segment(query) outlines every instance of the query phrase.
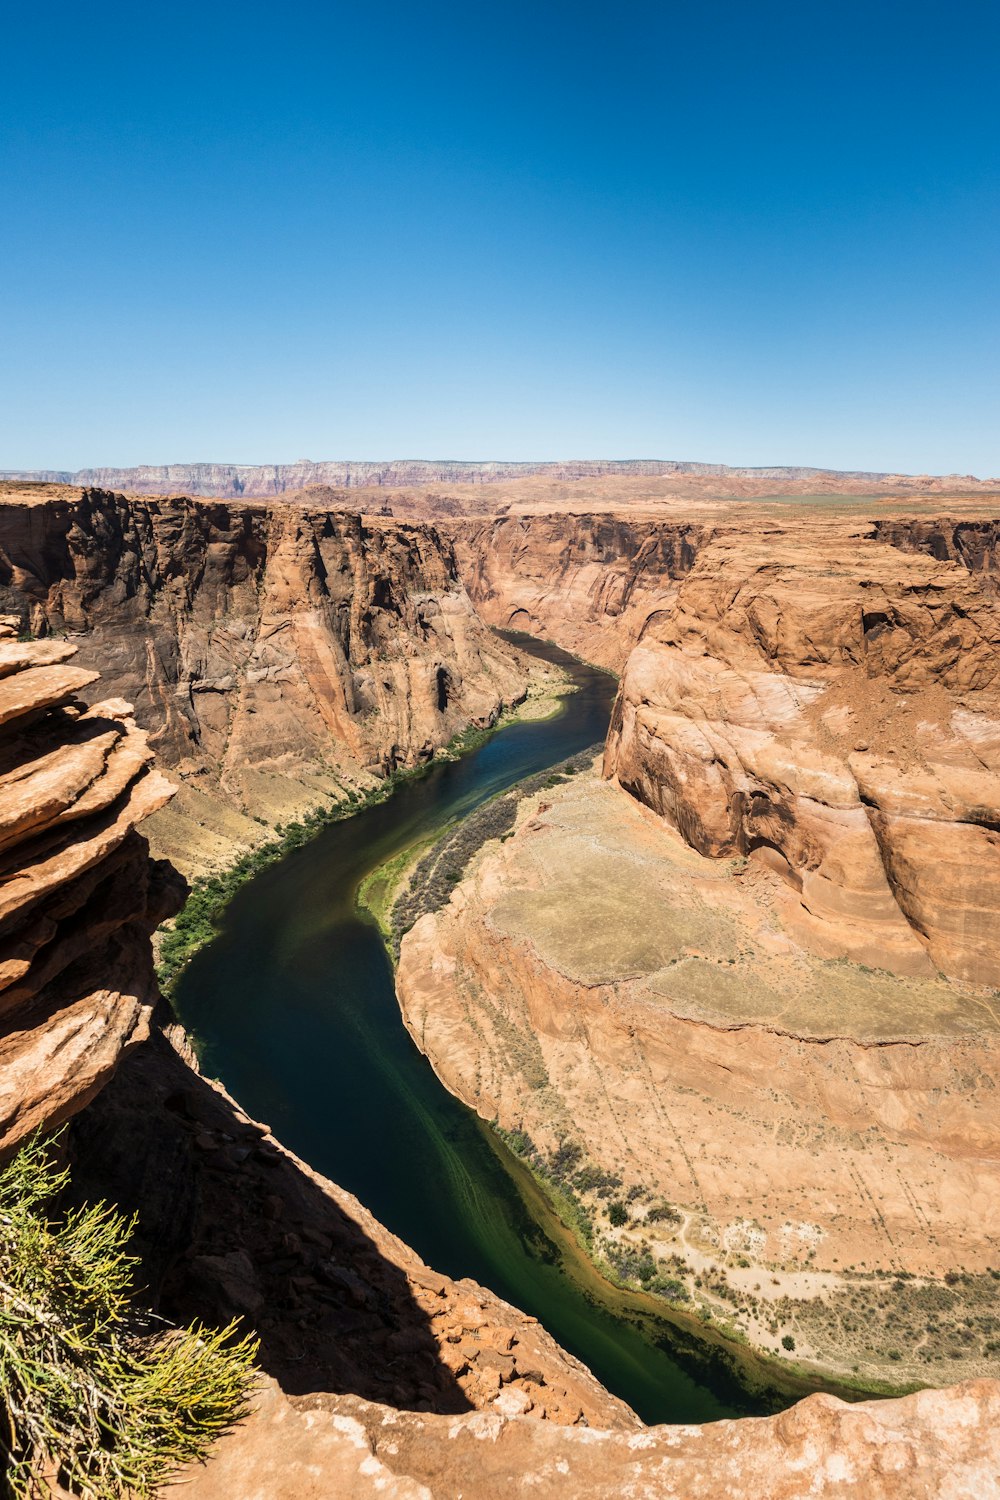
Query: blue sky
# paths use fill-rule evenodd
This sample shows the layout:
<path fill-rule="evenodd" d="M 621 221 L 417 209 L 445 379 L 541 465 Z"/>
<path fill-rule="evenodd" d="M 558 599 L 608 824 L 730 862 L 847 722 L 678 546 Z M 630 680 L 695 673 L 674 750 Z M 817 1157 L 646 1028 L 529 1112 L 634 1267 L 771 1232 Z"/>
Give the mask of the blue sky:
<path fill-rule="evenodd" d="M 0 113 L 0 467 L 55 467 L 210 459 L 251 462 L 340 457 L 534 458 L 632 456 L 1000 475 L 1000 120 L 995 109 L 1000 10 L 994 0 L 764 3 L 694 0 L 683 3 L 307 4 L 41 4 L 7 11 Z"/>

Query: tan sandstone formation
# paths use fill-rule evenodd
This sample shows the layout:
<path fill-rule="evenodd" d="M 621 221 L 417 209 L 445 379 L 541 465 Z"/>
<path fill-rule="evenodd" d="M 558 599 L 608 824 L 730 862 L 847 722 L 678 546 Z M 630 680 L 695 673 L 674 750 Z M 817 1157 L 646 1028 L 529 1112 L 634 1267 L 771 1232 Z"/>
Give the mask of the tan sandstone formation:
<path fill-rule="evenodd" d="M 796 1359 L 872 1380 L 939 1379 L 995 1370 L 998 1287 L 992 1275 L 1000 1229 L 1000 1138 L 997 1131 L 998 1015 L 982 994 L 935 978 L 899 977 L 849 962 L 817 958 L 788 927 L 781 877 L 767 867 L 701 856 L 621 789 L 590 774 L 524 800 L 514 838 L 487 844 L 445 907 L 420 919 L 402 942 L 397 988 L 407 1026 L 447 1086 L 485 1118 L 528 1135 L 543 1170 L 569 1147 L 578 1157 L 571 1180 L 593 1220 L 595 1254 L 611 1266 L 645 1246 L 661 1278 L 680 1283 L 681 1307 L 742 1328 L 757 1346 L 780 1358 L 785 1334 L 796 1339 Z M 613 1231 L 607 1217 L 609 1195 L 629 1202 L 627 1224 Z M 940 1279 L 958 1269 L 969 1277 L 950 1289 Z"/>
<path fill-rule="evenodd" d="M 163 765 L 177 772 L 182 787 L 174 804 L 153 826 L 154 846 L 192 871 L 232 857 L 234 850 L 260 841 L 270 825 L 430 756 L 469 724 L 488 724 L 546 673 L 483 628 L 458 577 L 452 549 L 433 528 L 300 505 L 227 504 L 186 499 L 130 499 L 104 490 L 0 488 L 0 601 L 34 633 L 69 632 L 79 647 L 79 661 L 100 671 L 106 689 L 129 698 Z"/>
<path fill-rule="evenodd" d="M 147 842 L 135 832 L 136 824 L 167 801 L 173 788 L 152 766 L 152 753 L 127 704 L 115 699 L 84 705 L 79 694 L 95 685 L 96 674 L 71 664 L 76 648 L 64 642 L 19 642 L 9 621 L 0 628 L 0 1148 L 7 1150 L 40 1125 L 53 1126 L 84 1106 L 115 1071 L 122 1051 L 144 1037 L 157 993 L 149 946 L 149 932 L 180 905 L 181 885 L 173 871 L 149 863 Z"/>
<path fill-rule="evenodd" d="M 979 984 L 1000 985 L 995 916 L 1000 900 L 1000 615 L 978 572 L 873 539 L 869 527 L 817 522 L 721 534 L 701 551 L 670 613 L 651 618 L 627 666 L 609 736 L 605 772 L 671 822 L 697 851 L 710 856 L 750 855 L 769 863 L 784 878 L 790 921 L 816 953 L 849 957 L 907 974 L 940 972 Z"/>
<path fill-rule="evenodd" d="M 26 1130 L 72 1118 L 65 1144 L 77 1198 L 108 1198 L 136 1215 L 145 1295 L 167 1318 L 244 1319 L 261 1333 L 262 1380 L 254 1412 L 177 1491 L 179 1496 L 271 1500 L 383 1495 L 395 1500 L 495 1500 L 511 1495 L 759 1500 L 850 1495 L 862 1500 L 990 1500 L 1000 1493 L 1000 1383 L 989 1380 L 861 1407 L 815 1396 L 775 1419 L 647 1429 L 533 1321 L 474 1283 L 437 1276 L 345 1192 L 313 1173 L 199 1072 L 156 994 L 148 930 L 177 905 L 178 880 L 151 860 L 134 824 L 171 794 L 126 703 L 100 700 L 94 677 L 65 640 L 20 641 L 10 632 L 0 637 L 0 1143 L 9 1152 Z M 825 1171 L 805 1091 L 810 1046 L 832 1059 L 824 1088 L 859 1177 L 866 1175 L 864 1121 L 874 1112 L 891 1146 L 905 1148 L 900 1193 L 949 1152 L 955 1198 L 971 1193 L 988 1227 L 996 1195 L 979 1155 L 990 1149 L 989 1099 L 974 1097 L 996 1076 L 964 1001 L 973 991 L 921 975 L 888 980 L 848 964 L 840 986 L 826 983 L 836 964 L 813 956 L 786 930 L 782 875 L 752 858 L 744 869 L 697 852 L 616 784 L 582 775 L 525 802 L 514 838 L 486 849 L 446 910 L 423 918 L 404 943 L 404 971 L 435 927 L 441 935 L 439 996 L 462 995 L 461 922 L 495 923 L 482 948 L 483 1078 L 519 1077 L 524 1106 L 552 1108 L 578 1072 L 627 1135 L 630 1109 L 656 1137 L 634 1067 L 652 1011 L 680 1037 L 663 1055 L 675 1070 L 702 1035 L 708 1041 L 688 1076 L 654 1085 L 673 1150 L 691 1172 L 727 1123 L 717 1101 L 725 1094 L 743 1162 L 757 1165 L 757 1194 L 768 1184 L 766 1109 L 782 1146 L 780 1116 L 814 1132 L 796 1145 Z M 912 1017 L 932 1013 L 942 1044 L 916 1087 L 895 1052 L 924 1056 Z M 711 1214 L 702 1204 L 683 1221 L 684 1248 L 709 1262 Z M 965 1052 L 960 1108 L 941 1081 L 947 1035 Z M 460 1063 L 470 1011 L 441 1009 Z M 791 1070 L 782 1055 L 754 1062 L 767 1038 L 800 1047 Z M 103 577 L 101 548 L 79 545 L 95 577 Z M 589 1129 L 586 1090 L 565 1100 Z M 940 1137 L 920 1156 L 928 1110 Z M 508 977 L 523 1009 L 504 1015 Z M 648 1218 L 649 1194 L 633 1199 L 632 1218 Z M 705 983 L 735 965 L 740 983 Z M 833 995 L 837 1027 L 815 1001 Z M 553 1004 L 549 984 L 558 971 L 566 983 Z M 698 1101 L 700 1066 L 714 1093 Z M 982 1341 L 976 1316 L 960 1325 Z M 746 1053 L 734 1067 L 733 1033 Z M 756 1255 L 752 1233 L 737 1242 Z"/>
<path fill-rule="evenodd" d="M 625 669 L 606 749 L 604 785 L 583 777 L 528 800 L 513 839 L 488 845 L 445 907 L 420 920 L 403 941 L 397 987 L 408 1027 L 447 1085 L 483 1116 L 528 1136 L 542 1171 L 568 1146 L 581 1154 L 579 1183 L 603 1174 L 631 1198 L 627 1225 L 612 1233 L 605 1196 L 583 1188 L 602 1256 L 614 1267 L 644 1248 L 715 1317 L 738 1323 L 757 1345 L 780 1356 L 782 1336 L 794 1337 L 797 1358 L 869 1378 L 946 1378 L 955 1365 L 973 1375 L 994 1370 L 1000 1143 L 996 1122 L 1000 957 L 994 921 L 1000 895 L 1000 617 L 985 580 L 989 546 L 939 560 L 924 530 L 799 515 L 752 528 L 720 525 L 707 535 L 661 611 L 650 606 Z"/>
<path fill-rule="evenodd" d="M 453 527 L 460 570 L 476 609 L 491 624 L 548 638 L 587 660 L 619 672 L 646 624 L 671 606 L 677 581 L 689 572 L 699 548 L 711 531 L 707 525 L 667 519 L 632 518 L 622 514 L 508 516 Z"/>
<path fill-rule="evenodd" d="M 683 1427 L 657 1427 L 634 1433 L 576 1429 L 570 1432 L 509 1413 L 478 1413 L 469 1417 L 418 1416 L 346 1399 L 312 1398 L 288 1401 L 271 1382 L 262 1390 L 254 1420 L 221 1442 L 211 1463 L 165 1493 L 180 1500 L 215 1500 L 222 1494 L 251 1500 L 437 1500 L 505 1500 L 524 1493 L 545 1500 L 607 1500 L 621 1496 L 644 1500 L 907 1500 L 994 1500 L 1000 1492 L 1000 1384 L 980 1381 L 897 1400 L 852 1406 L 818 1394 L 777 1417 Z"/>

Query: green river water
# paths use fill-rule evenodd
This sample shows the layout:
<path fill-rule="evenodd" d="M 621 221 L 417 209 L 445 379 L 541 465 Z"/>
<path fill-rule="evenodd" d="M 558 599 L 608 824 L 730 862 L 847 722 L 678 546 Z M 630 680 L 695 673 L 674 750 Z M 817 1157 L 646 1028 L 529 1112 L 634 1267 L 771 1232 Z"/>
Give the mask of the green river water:
<path fill-rule="evenodd" d="M 326 829 L 240 890 L 228 908 L 220 936 L 194 957 L 177 986 L 175 1003 L 181 1018 L 197 1038 L 202 1060 L 254 1117 L 267 1120 L 279 1138 L 312 1166 L 347 1188 L 436 1269 L 453 1277 L 471 1276 L 532 1315 L 647 1421 L 687 1422 L 775 1410 L 811 1388 L 782 1381 L 782 1390 L 747 1356 L 669 1312 L 648 1295 L 617 1290 L 597 1275 L 526 1170 L 479 1120 L 445 1090 L 404 1029 L 396 1000 L 392 969 L 378 929 L 355 905 L 359 883 L 374 867 L 524 778 L 604 739 L 615 688 L 614 679 L 545 644 L 518 638 L 518 644 L 566 668 L 578 687 L 556 718 L 506 727 L 461 760 L 433 765 L 423 777 L 405 782 L 389 801 Z"/>

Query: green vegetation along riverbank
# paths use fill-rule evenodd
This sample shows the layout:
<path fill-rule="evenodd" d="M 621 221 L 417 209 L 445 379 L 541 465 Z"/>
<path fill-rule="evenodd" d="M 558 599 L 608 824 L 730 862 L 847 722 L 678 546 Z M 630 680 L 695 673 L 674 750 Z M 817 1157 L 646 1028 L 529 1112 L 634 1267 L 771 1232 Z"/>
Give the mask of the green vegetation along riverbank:
<path fill-rule="evenodd" d="M 715 1361 L 728 1359 L 737 1378 L 748 1390 L 779 1391 L 793 1398 L 821 1388 L 847 1399 L 903 1394 L 921 1387 L 905 1370 L 897 1381 L 852 1372 L 848 1363 L 831 1370 L 810 1357 L 808 1332 L 793 1303 L 774 1294 L 779 1280 L 761 1267 L 755 1295 L 738 1284 L 744 1273 L 706 1255 L 692 1258 L 686 1236 L 696 1229 L 691 1214 L 636 1187 L 625 1193 L 621 1178 L 589 1161 L 580 1145 L 567 1136 L 551 1153 L 540 1150 L 522 1130 L 504 1130 L 496 1120 L 481 1125 L 490 1143 L 523 1188 L 525 1175 L 576 1247 L 573 1273 L 579 1279 L 584 1262 L 591 1294 L 599 1283 L 605 1295 L 620 1294 L 631 1315 L 666 1321 L 711 1344 Z M 398 961 L 402 938 L 422 915 L 444 908 L 479 850 L 490 840 L 510 838 L 522 800 L 565 783 L 590 766 L 601 746 L 595 746 L 520 782 L 444 828 L 399 851 L 369 872 L 359 887 L 358 903 L 375 917 L 394 963 Z M 761 1346 L 752 1334 L 758 1322 L 781 1339 L 782 1354 Z M 855 1288 L 845 1288 L 845 1303 L 854 1299 Z"/>
<path fill-rule="evenodd" d="M 313 838 L 323 829 L 387 801 L 402 784 L 426 775 L 431 766 L 467 755 L 485 745 L 496 733 L 517 723 L 528 723 L 556 717 L 565 710 L 565 697 L 577 690 L 571 681 L 554 681 L 531 687 L 522 702 L 505 707 L 490 726 L 469 726 L 455 735 L 449 743 L 428 760 L 414 767 L 397 769 L 377 783 L 365 789 L 346 791 L 344 797 L 328 804 L 315 806 L 297 819 L 276 826 L 273 837 L 247 851 L 226 868 L 194 880 L 182 912 L 160 930 L 157 940 L 157 973 L 161 988 L 168 999 L 189 960 L 217 935 L 224 911 L 237 891 L 256 876 Z M 370 910 L 382 924 L 382 903 L 373 885 Z M 391 863 L 405 860 L 406 850 Z"/>

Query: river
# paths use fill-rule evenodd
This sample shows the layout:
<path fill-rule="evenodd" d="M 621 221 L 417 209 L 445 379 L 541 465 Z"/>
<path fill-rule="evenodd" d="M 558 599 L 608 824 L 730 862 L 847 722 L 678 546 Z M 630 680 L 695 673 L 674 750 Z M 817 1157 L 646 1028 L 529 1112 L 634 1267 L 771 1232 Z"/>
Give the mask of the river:
<path fill-rule="evenodd" d="M 444 1089 L 402 1025 L 389 960 L 378 929 L 355 905 L 359 882 L 375 866 L 522 779 L 604 740 L 615 689 L 614 679 L 543 643 L 516 638 L 527 650 L 565 667 L 578 687 L 555 718 L 507 726 L 461 760 L 433 765 L 423 777 L 405 782 L 390 800 L 333 826 L 240 889 L 227 909 L 220 936 L 196 955 L 178 982 L 174 1004 L 197 1044 L 204 1068 L 305 1161 L 358 1196 L 375 1215 L 437 1270 L 455 1278 L 470 1276 L 532 1315 L 648 1422 L 692 1422 L 773 1410 L 802 1393 L 763 1389 L 748 1360 L 660 1312 L 651 1297 L 617 1291 L 597 1276 L 523 1167 L 476 1117 Z"/>

